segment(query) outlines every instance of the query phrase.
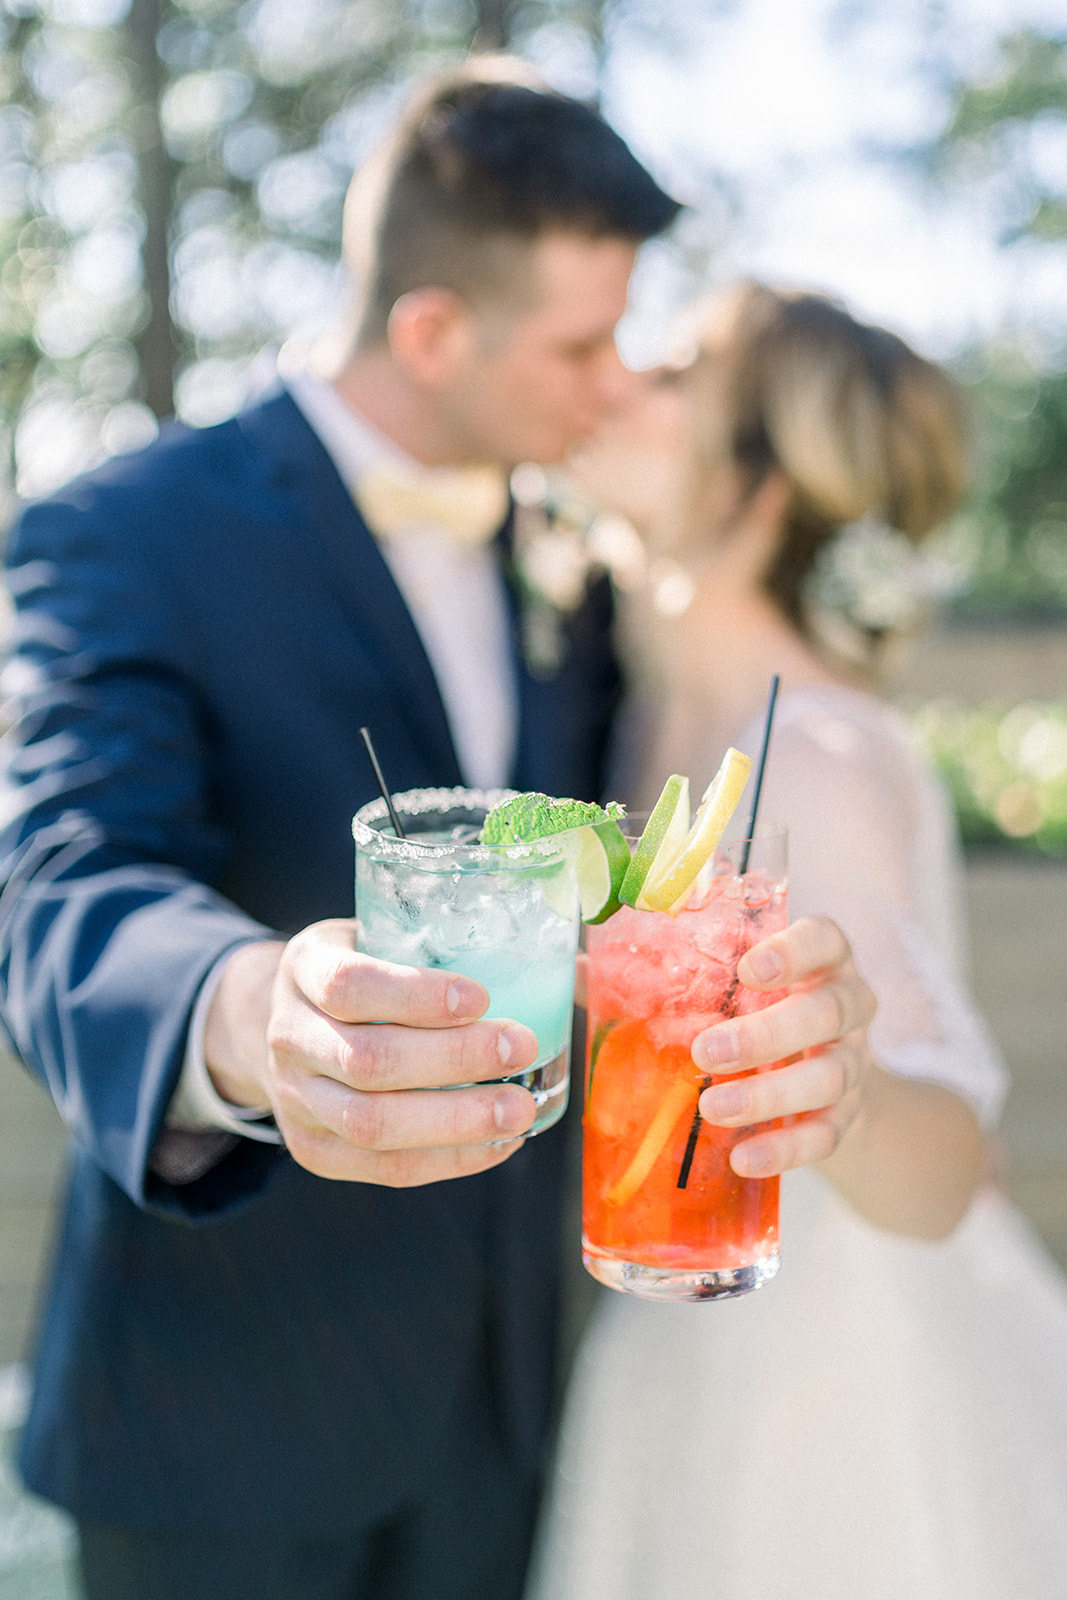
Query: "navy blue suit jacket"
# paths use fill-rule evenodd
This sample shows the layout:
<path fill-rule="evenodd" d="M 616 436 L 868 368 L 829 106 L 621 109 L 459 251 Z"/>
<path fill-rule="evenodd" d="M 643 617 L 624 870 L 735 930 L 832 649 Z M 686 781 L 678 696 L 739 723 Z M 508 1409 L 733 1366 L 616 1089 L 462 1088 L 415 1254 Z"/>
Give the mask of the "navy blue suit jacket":
<path fill-rule="evenodd" d="M 536 1466 L 549 1404 L 559 1238 L 561 1130 L 540 1137 L 502 1167 L 477 1178 L 402 1191 L 316 1179 L 276 1148 L 245 1140 L 201 1179 L 175 1187 L 153 1173 L 150 1158 L 179 1072 L 193 997 L 218 956 L 241 940 L 352 912 L 351 814 L 374 793 L 357 729 L 369 724 L 394 789 L 462 781 L 438 690 L 416 630 L 380 554 L 318 439 L 284 391 L 210 431 L 167 430 L 146 453 L 116 460 L 23 514 L 7 550 L 18 621 L 6 688 L 18 716 L 6 740 L 0 952 L 3 1021 L 21 1058 L 48 1086 L 72 1133 L 70 1192 L 39 1344 L 35 1397 L 21 1457 L 30 1486 L 87 1518 L 154 1527 L 262 1527 L 332 1533 L 387 1513 L 434 1476 L 436 1454 L 478 1363 L 490 1363 L 502 1425 L 517 1460 Z M 597 583 L 572 618 L 559 675 L 538 681 L 519 663 L 520 729 L 515 786 L 595 798 L 618 691 L 606 583 Z"/>

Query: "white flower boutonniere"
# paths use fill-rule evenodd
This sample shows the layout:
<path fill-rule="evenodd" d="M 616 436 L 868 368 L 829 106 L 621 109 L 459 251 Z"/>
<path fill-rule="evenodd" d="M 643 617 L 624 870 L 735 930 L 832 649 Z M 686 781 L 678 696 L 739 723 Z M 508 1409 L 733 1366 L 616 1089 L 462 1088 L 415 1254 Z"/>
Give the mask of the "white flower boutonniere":
<path fill-rule="evenodd" d="M 636 533 L 623 519 L 602 512 L 580 494 L 565 477 L 527 463 L 512 472 L 511 490 L 515 505 L 513 548 L 513 571 L 520 598 L 520 646 L 531 675 L 547 679 L 560 671 L 566 651 L 568 619 L 581 607 L 594 576 L 607 570 L 618 585 L 629 588 L 631 573 L 644 565 L 643 549 Z"/>

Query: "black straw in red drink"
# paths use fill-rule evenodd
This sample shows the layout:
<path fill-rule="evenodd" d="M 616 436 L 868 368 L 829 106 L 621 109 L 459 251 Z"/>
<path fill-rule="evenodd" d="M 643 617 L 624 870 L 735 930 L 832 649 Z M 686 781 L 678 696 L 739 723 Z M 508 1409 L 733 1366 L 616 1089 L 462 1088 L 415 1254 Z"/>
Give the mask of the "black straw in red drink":
<path fill-rule="evenodd" d="M 755 835 L 758 810 L 780 677 L 776 673 L 772 678 L 765 720 L 762 744 L 753 792 L 753 800 L 739 867 L 739 876 L 747 872 L 752 840 Z M 710 1077 L 699 1092 L 676 1185 L 677 1189 L 686 1189 L 699 1135 L 702 1119 L 699 1109 L 699 1094 L 712 1083 Z M 722 1015 L 727 1018 L 734 1016 L 738 981 L 736 974 L 725 998 Z"/>

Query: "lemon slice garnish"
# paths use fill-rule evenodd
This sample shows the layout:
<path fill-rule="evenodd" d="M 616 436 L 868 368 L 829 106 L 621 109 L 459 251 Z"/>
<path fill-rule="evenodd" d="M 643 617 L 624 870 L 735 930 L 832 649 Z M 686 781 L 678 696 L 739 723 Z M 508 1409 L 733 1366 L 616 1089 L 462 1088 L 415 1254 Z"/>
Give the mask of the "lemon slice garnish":
<path fill-rule="evenodd" d="M 714 852 L 739 801 L 752 767 L 751 758 L 731 746 L 726 752 L 718 771 L 705 793 L 692 828 L 680 851 L 660 869 L 653 863 L 636 903 L 639 909 L 675 912 L 680 910 L 699 873 Z"/>

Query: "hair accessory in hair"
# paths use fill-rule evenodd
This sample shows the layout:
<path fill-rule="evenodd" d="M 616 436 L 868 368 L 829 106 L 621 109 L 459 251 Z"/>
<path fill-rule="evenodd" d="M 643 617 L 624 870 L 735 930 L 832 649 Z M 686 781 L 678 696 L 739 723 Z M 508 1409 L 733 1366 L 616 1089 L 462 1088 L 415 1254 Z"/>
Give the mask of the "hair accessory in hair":
<path fill-rule="evenodd" d="M 902 533 L 870 513 L 861 520 L 844 525 L 818 553 L 805 589 L 806 604 L 818 611 L 835 613 L 867 635 L 911 628 L 921 619 L 931 603 L 959 591 L 962 575 L 949 563 L 921 553 Z"/>

